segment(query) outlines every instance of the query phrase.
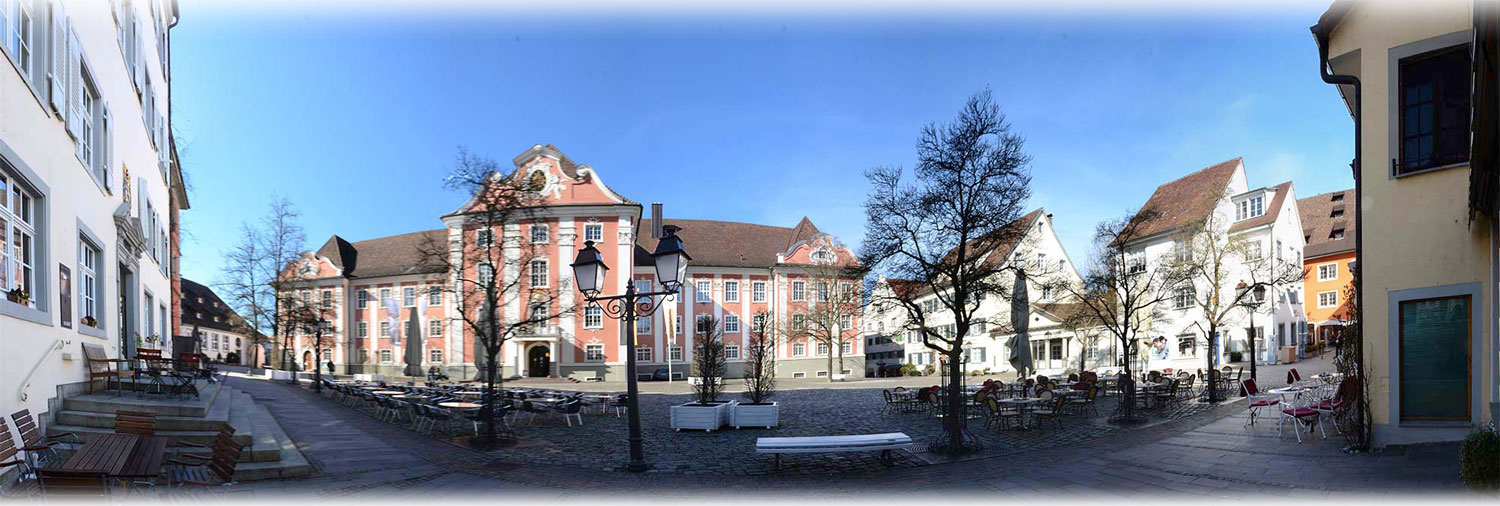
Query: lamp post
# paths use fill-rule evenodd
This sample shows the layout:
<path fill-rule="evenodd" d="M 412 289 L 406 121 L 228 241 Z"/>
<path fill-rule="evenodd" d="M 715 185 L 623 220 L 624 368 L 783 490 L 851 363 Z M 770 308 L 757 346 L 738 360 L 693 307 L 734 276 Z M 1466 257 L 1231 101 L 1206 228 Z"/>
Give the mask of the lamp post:
<path fill-rule="evenodd" d="M 636 369 L 636 317 L 651 315 L 668 296 L 679 293 L 687 264 L 691 259 L 682 246 L 682 241 L 676 236 L 677 226 L 662 226 L 663 234 L 653 255 L 657 279 L 664 289 L 657 291 L 637 292 L 634 281 L 627 282 L 624 295 L 602 296 L 607 267 L 592 241 L 586 241 L 572 266 L 577 287 L 591 306 L 599 307 L 602 312 L 620 321 L 626 328 L 627 396 L 630 458 L 624 469 L 634 472 L 641 472 L 649 469 L 643 454 L 640 423 Z"/>
<path fill-rule="evenodd" d="M 1248 340 L 1251 345 L 1251 380 L 1258 381 L 1256 365 L 1258 352 L 1258 341 L 1262 338 L 1254 323 L 1254 315 L 1260 310 L 1261 302 L 1256 300 L 1252 297 L 1247 297 L 1244 304 L 1248 311 L 1249 315 L 1249 331 L 1251 334 Z M 1244 292 L 1246 289 L 1246 284 L 1241 280 L 1237 286 L 1237 291 Z"/>
<path fill-rule="evenodd" d="M 314 327 L 314 340 L 313 344 L 315 349 L 315 363 L 313 364 L 315 373 L 314 386 L 315 391 L 321 392 L 321 387 L 322 353 L 321 338 L 323 334 L 331 329 L 331 323 L 325 318 L 320 317 L 317 321 Z"/>

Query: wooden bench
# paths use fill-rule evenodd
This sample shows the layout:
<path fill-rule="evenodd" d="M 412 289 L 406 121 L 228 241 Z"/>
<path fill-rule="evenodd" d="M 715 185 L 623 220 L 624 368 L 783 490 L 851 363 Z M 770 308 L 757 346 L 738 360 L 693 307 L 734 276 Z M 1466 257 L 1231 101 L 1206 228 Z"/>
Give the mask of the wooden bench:
<path fill-rule="evenodd" d="M 95 344 L 83 343 L 82 347 L 90 374 L 89 390 L 91 394 L 94 380 L 105 379 L 105 389 L 108 390 L 110 378 L 114 378 L 118 396 L 122 391 L 121 378 L 131 373 L 127 371 L 122 371 L 120 365 L 132 361 L 121 359 L 109 359 L 104 348 Z"/>
<path fill-rule="evenodd" d="M 755 451 L 759 454 L 774 454 L 777 469 L 781 468 L 781 453 L 829 453 L 879 451 L 882 462 L 888 466 L 894 465 L 893 450 L 908 448 L 914 444 L 911 437 L 903 433 L 884 433 L 879 434 L 806 437 L 777 437 L 757 438 Z"/>

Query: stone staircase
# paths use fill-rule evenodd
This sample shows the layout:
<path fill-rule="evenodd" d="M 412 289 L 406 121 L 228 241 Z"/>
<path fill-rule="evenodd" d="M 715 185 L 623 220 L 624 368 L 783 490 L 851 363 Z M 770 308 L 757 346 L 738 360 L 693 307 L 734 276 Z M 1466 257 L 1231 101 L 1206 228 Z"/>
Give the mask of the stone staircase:
<path fill-rule="evenodd" d="M 121 396 L 112 391 L 92 393 L 66 398 L 48 428 L 49 432 L 73 432 L 85 441 L 113 432 L 114 414 L 117 410 L 146 411 L 156 413 L 156 434 L 177 441 L 212 444 L 219 430 L 226 426 L 234 428 L 234 439 L 246 445 L 235 471 L 235 481 L 251 481 L 300 477 L 312 474 L 313 469 L 266 408 L 254 403 L 250 395 L 221 383 L 199 382 L 199 396 L 164 396 L 150 393 L 144 394 L 127 389 Z M 169 448 L 169 453 L 186 452 L 202 453 L 202 449 L 182 448 Z"/>

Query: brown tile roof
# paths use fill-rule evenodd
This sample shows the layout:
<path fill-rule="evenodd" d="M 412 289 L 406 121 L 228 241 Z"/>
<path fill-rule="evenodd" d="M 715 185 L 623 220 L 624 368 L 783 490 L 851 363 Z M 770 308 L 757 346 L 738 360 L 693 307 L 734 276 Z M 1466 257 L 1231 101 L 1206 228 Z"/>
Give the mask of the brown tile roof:
<path fill-rule="evenodd" d="M 1032 303 L 1031 306 L 1057 318 L 1060 323 L 1068 324 L 1070 320 L 1081 326 L 1096 326 L 1101 324 L 1096 314 L 1088 310 L 1086 305 L 1080 302 L 1067 302 L 1063 303 L 1052 302 L 1048 303 Z"/>
<path fill-rule="evenodd" d="M 812 230 L 809 236 L 817 230 L 808 219 L 803 218 L 796 229 L 738 222 L 706 220 L 671 219 L 663 221 L 663 225 L 674 225 L 681 228 L 678 234 L 692 259 L 691 265 L 725 267 L 750 267 L 767 268 L 777 263 L 777 254 L 784 253 L 800 231 Z M 652 265 L 650 254 L 656 246 L 656 240 L 651 238 L 649 234 L 637 234 L 636 265 Z"/>
<path fill-rule="evenodd" d="M 1004 261 L 1016 248 L 1030 226 L 1044 214 L 1044 210 L 1039 208 L 1016 219 L 1011 222 L 969 242 L 970 248 L 979 251 L 989 251 L 989 255 L 984 259 L 987 263 L 994 265 Z M 957 254 L 955 248 L 944 255 L 950 257 Z"/>
<path fill-rule="evenodd" d="M 1169 231 L 1205 216 L 1212 210 L 1220 195 L 1228 185 L 1236 167 L 1241 163 L 1242 158 L 1235 158 L 1208 167 L 1158 187 L 1134 219 L 1145 219 L 1147 211 L 1155 214 L 1159 217 L 1145 227 L 1138 237 L 1145 237 Z"/>
<path fill-rule="evenodd" d="M 195 326 L 229 332 L 244 332 L 234 327 L 235 323 L 241 320 L 234 310 L 210 288 L 187 278 L 181 278 L 182 299 L 182 323 L 186 326 Z M 214 320 L 215 315 L 219 317 L 219 321 Z M 202 303 L 198 302 L 200 298 L 204 299 Z"/>
<path fill-rule="evenodd" d="M 890 287 L 894 295 L 901 298 L 909 298 L 921 291 L 925 287 L 925 283 L 915 280 L 895 278 L 886 278 L 885 280 Z"/>
<path fill-rule="evenodd" d="M 443 272 L 442 266 L 433 264 L 423 265 L 422 247 L 430 241 L 446 244 L 448 229 L 436 229 L 373 239 L 350 243 L 335 235 L 317 251 L 318 255 L 330 258 L 337 265 L 343 268 L 345 277 L 367 278 L 413 274 L 438 273 Z"/>
<path fill-rule="evenodd" d="M 1297 203 L 1305 235 L 1308 239 L 1304 252 L 1304 258 L 1309 259 L 1328 255 L 1353 251 L 1356 232 L 1354 218 L 1354 191 L 1351 189 L 1321 194 L 1298 200 Z M 1336 240 L 1330 239 L 1330 234 L 1336 229 L 1344 229 L 1344 239 Z M 1341 210 L 1343 215 L 1337 218 L 1332 217 L 1335 210 Z M 1335 196 L 1341 197 L 1339 201 L 1334 200 Z"/>
<path fill-rule="evenodd" d="M 1275 194 L 1264 214 L 1258 217 L 1235 223 L 1230 227 L 1229 232 L 1236 232 L 1272 223 L 1276 220 L 1288 194 L 1289 194 L 1292 187 L 1292 182 L 1288 181 L 1278 185 L 1272 188 Z"/>

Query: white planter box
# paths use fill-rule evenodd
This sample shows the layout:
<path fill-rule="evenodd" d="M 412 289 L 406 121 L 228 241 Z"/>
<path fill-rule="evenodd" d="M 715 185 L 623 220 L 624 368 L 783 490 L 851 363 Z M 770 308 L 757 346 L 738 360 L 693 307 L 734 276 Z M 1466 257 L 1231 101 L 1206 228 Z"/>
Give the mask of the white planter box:
<path fill-rule="evenodd" d="M 720 428 L 728 423 L 731 410 L 735 403 L 731 401 L 726 403 L 708 406 L 680 405 L 670 407 L 671 427 L 676 430 L 692 429 L 712 431 Z"/>
<path fill-rule="evenodd" d="M 742 404 L 736 403 L 731 411 L 732 415 L 730 424 L 736 428 L 747 427 L 758 427 L 773 428 L 779 426 L 779 404 L 773 403 L 758 405 Z"/>
<path fill-rule="evenodd" d="M 292 373 L 288 371 L 282 370 L 270 370 L 271 379 L 276 380 L 290 380 L 292 377 Z"/>

